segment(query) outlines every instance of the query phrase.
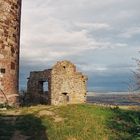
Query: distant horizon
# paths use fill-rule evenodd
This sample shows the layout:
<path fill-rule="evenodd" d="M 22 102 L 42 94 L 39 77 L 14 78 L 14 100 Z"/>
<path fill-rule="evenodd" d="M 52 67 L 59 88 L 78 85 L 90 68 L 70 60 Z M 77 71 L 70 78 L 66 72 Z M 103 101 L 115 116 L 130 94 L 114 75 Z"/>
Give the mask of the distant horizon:
<path fill-rule="evenodd" d="M 93 77 L 91 74 L 88 78 L 87 85 L 87 91 L 90 92 L 96 92 L 100 93 L 101 91 L 101 93 L 114 92 L 129 92 L 129 84 L 132 84 L 132 86 L 131 88 L 135 88 L 133 86 L 135 86 L 134 83 L 135 85 L 134 79 L 131 78 L 135 77 L 134 76 L 132 72 L 130 76 L 129 74 L 130 77 L 126 77 L 129 75 L 127 75 L 124 79 L 126 80 L 123 82 L 122 81 L 118 84 L 114 84 L 114 82 L 112 86 L 112 83 L 104 82 L 104 79 L 100 76 L 99 78 L 98 75 L 94 75 L 94 74 L 93 72 Z M 19 90 L 26 90 L 27 79 L 29 75 L 29 73 L 26 79 L 22 79 L 26 77 L 21 77 L 20 75 L 20 79 Z M 36 71 L 38 71 L 35 68 L 33 69 Z M 119 75 L 117 77 L 121 76 L 123 75 Z M 132 79 L 131 81 L 128 80 Z M 82 71 L 81 71 L 82 73 L 84 72 Z M 133 89 L 130 90 L 133 91 Z M 85 72 L 84 74 L 86 75 Z M 95 76 L 95 81 L 94 79 Z M 41 70 L 40 68 L 39 70 Z M 43 68 L 42 70 L 44 70 Z M 91 80 L 92 79 L 94 80 Z M 132 83 L 129 83 L 130 82 Z M 92 85 L 94 86 L 91 86 Z"/>

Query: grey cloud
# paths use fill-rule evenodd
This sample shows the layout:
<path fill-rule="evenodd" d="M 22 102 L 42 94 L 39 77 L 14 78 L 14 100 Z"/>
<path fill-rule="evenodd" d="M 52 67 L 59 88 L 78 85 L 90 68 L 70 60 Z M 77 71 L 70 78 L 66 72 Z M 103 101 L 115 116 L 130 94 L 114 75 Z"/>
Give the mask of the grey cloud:
<path fill-rule="evenodd" d="M 140 35 L 140 27 L 132 27 L 128 29 L 119 35 L 121 36 L 119 37 L 130 38 L 136 35 Z"/>
<path fill-rule="evenodd" d="M 99 0 L 73 0 L 69 1 L 63 0 L 23 0 L 22 17 L 21 45 L 21 67 L 25 67 L 22 73 L 27 69 L 26 74 L 22 74 L 25 78 L 31 69 L 31 68 L 35 69 L 44 68 L 52 66 L 55 62 L 59 60 L 66 59 L 70 60 L 77 65 L 79 69 L 89 74 L 91 72 L 99 73 L 103 75 L 108 75 L 108 71 L 114 71 L 114 69 L 120 69 L 119 73 L 131 67 L 132 62 L 130 58 L 135 57 L 136 53 L 139 49 L 139 42 L 137 37 L 139 34 L 139 29 L 138 29 L 140 21 L 140 8 L 139 10 L 140 0 L 105 0 L 107 1 Z M 123 65 L 118 65 L 121 61 Z"/>

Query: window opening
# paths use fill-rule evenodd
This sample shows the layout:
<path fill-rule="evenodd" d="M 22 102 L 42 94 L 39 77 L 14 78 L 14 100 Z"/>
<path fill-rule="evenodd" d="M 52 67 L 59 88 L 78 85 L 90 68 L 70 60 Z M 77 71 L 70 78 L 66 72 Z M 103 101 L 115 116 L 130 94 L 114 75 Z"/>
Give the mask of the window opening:
<path fill-rule="evenodd" d="M 5 68 L 1 68 L 0 71 L 0 73 L 5 73 L 6 72 Z"/>

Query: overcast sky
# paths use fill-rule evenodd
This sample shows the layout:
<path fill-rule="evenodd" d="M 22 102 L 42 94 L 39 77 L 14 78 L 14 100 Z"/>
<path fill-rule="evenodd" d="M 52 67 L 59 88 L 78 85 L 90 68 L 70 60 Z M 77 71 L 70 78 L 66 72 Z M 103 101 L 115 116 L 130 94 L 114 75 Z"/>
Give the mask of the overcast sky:
<path fill-rule="evenodd" d="M 68 0 L 23 0 L 22 9 L 22 20 L 21 43 L 21 58 L 20 85 L 21 89 L 26 87 L 26 80 L 31 70 L 41 70 L 49 68 L 56 63 L 56 61 L 67 59 L 77 65 L 79 71 L 81 71 L 86 74 L 89 78 L 88 83 L 88 90 L 101 91 L 128 91 L 128 86 L 129 80 L 132 76 L 132 70 L 136 68 L 135 62 L 132 58 L 139 58 L 140 42 L 140 0 Z"/>

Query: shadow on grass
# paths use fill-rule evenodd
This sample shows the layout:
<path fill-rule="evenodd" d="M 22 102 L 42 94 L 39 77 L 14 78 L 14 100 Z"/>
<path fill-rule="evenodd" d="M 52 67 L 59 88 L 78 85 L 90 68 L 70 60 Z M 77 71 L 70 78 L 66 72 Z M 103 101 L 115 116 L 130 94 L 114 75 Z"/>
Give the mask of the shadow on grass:
<path fill-rule="evenodd" d="M 42 124 L 41 120 L 33 115 L 31 114 L 27 115 L 21 115 L 17 116 L 11 115 L 10 116 L 6 115 L 0 115 L 0 140 L 20 140 L 22 135 L 24 137 L 26 137 L 22 139 L 33 140 L 48 140 L 46 133 L 46 129 L 45 128 Z M 19 137 L 16 133 L 17 136 L 16 137 L 15 135 L 16 139 L 11 138 L 14 136 L 16 132 L 20 132 Z"/>
<path fill-rule="evenodd" d="M 114 113 L 113 117 L 111 119 L 108 124 L 111 129 L 115 132 L 116 136 L 117 137 L 112 139 L 115 140 L 140 140 L 140 112 L 136 111 L 125 110 L 117 109 L 113 109 L 113 113 Z"/>

